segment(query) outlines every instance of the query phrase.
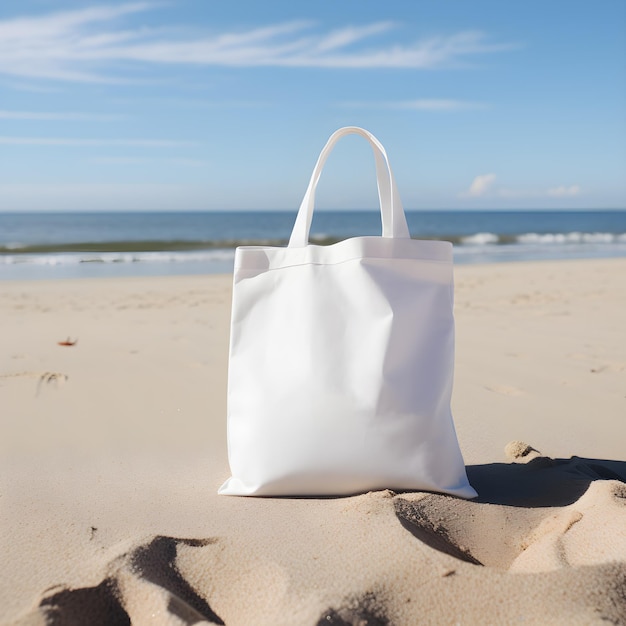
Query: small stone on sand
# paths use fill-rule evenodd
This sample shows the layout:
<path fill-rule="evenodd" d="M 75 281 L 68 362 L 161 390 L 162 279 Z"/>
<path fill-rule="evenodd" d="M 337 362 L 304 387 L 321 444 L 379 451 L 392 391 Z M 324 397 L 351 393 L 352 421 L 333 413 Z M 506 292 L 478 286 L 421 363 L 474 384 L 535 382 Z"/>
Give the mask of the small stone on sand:
<path fill-rule="evenodd" d="M 505 447 L 505 454 L 510 461 L 518 461 L 522 459 L 526 462 L 541 456 L 540 452 L 524 442 L 518 441 L 511 441 Z"/>

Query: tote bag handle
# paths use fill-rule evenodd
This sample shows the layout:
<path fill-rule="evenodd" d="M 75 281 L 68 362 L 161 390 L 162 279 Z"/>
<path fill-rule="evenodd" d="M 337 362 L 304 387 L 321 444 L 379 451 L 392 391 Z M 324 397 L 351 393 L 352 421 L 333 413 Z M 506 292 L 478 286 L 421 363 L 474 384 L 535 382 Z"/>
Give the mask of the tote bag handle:
<path fill-rule="evenodd" d="M 350 134 L 357 134 L 365 138 L 371 145 L 375 158 L 377 182 L 382 224 L 382 236 L 389 238 L 411 238 L 393 174 L 384 147 L 370 132 L 358 127 L 344 127 L 334 132 L 322 150 L 312 174 L 307 190 L 300 206 L 289 242 L 288 247 L 303 247 L 308 244 L 309 234 L 313 214 L 316 188 L 326 161 L 334 146 L 341 137 Z"/>

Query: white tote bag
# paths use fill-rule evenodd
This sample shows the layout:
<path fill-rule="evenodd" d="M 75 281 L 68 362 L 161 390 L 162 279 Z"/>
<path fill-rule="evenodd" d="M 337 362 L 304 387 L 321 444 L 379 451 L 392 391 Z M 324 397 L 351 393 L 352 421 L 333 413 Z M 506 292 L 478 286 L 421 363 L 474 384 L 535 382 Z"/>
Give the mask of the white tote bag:
<path fill-rule="evenodd" d="M 335 131 L 322 151 L 303 200 L 287 247 L 239 246 L 235 257 L 227 399 L 228 452 L 232 475 L 218 492 L 229 495 L 282 496 L 345 495 L 380 489 L 436 491 L 467 498 L 477 496 L 468 482 L 450 411 L 454 358 L 452 247 L 449 242 L 412 240 L 385 150 L 372 134 L 354 126 Z M 363 136 L 374 151 L 382 221 L 382 237 L 356 237 L 328 246 L 308 245 L 316 186 L 328 155 L 339 138 L 352 133 Z"/>

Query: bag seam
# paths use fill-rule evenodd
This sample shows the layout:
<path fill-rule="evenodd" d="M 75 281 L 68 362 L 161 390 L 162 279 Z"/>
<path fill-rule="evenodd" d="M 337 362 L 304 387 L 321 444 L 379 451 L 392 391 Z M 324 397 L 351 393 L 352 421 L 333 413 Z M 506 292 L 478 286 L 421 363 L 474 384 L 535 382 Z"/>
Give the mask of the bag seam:
<path fill-rule="evenodd" d="M 430 259 L 410 257 L 355 257 L 335 262 L 319 262 L 309 261 L 301 263 L 294 263 L 278 266 L 280 267 L 268 267 L 248 268 L 234 267 L 234 272 L 254 272 L 263 271 L 267 272 L 294 267 L 300 267 L 309 265 L 318 266 L 335 266 L 354 261 L 365 260 L 369 259 L 374 260 L 399 260 L 418 261 L 430 263 L 453 265 L 453 261 L 434 259 Z"/>

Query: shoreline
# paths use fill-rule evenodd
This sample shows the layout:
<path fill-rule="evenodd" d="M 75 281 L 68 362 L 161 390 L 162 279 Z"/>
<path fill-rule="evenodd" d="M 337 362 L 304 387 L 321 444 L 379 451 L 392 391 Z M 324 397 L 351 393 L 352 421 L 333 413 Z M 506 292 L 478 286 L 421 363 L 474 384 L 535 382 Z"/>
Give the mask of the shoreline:
<path fill-rule="evenodd" d="M 109 274 L 77 276 L 73 275 L 65 276 L 13 278 L 0 277 L 0 285 L 8 285 L 20 283 L 32 284 L 41 283 L 53 283 L 57 281 L 128 280 L 138 279 L 137 280 L 198 279 L 205 277 L 222 276 L 232 275 L 232 267 L 228 263 L 221 264 L 222 268 L 220 271 L 207 271 L 207 263 L 198 261 L 193 271 L 179 273 L 167 272 L 158 274 L 158 267 L 155 274 L 148 271 L 144 273 L 134 273 L 117 275 Z M 474 267 L 491 267 L 517 265 L 526 265 L 560 263 L 615 262 L 626 261 L 626 255 L 616 254 L 615 255 L 546 257 L 538 258 L 516 258 L 492 260 L 480 260 L 476 261 L 459 258 L 454 258 L 454 265 L 455 273 L 459 268 Z M 109 269 L 117 264 L 100 263 L 91 265 L 99 269 Z"/>

